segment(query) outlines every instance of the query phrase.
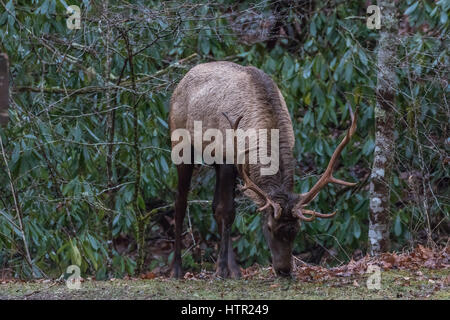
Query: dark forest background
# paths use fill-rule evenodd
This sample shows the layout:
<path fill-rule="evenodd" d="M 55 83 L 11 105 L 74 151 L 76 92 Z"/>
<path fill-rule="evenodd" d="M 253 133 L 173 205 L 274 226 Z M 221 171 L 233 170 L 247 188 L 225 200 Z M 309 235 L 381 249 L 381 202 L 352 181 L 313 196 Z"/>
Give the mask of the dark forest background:
<path fill-rule="evenodd" d="M 0 0 L 0 51 L 9 54 L 10 89 L 9 123 L 0 128 L 3 150 L 0 165 L 0 268 L 3 273 L 21 277 L 60 276 L 70 264 L 80 265 L 84 274 L 92 274 L 100 279 L 150 271 L 166 272 L 170 263 L 173 240 L 173 204 L 176 187 L 176 170 L 170 159 L 170 140 L 167 120 L 170 95 L 176 84 L 191 67 L 202 62 L 221 60 L 256 66 L 272 76 L 285 97 L 293 122 L 296 139 L 296 192 L 307 192 L 323 171 L 349 123 L 348 106 L 360 106 L 360 118 L 355 136 L 340 158 L 336 176 L 349 181 L 360 181 L 356 188 L 330 186 L 318 196 L 312 207 L 323 213 L 338 209 L 337 218 L 304 223 L 295 243 L 294 253 L 297 260 L 330 266 L 344 263 L 368 252 L 369 187 L 376 133 L 374 122 L 376 98 L 378 29 L 368 29 L 366 9 L 371 1 L 237 1 L 128 1 Z M 397 1 L 396 89 L 393 156 L 389 211 L 391 250 L 409 249 L 419 243 L 431 246 L 447 244 L 450 230 L 449 215 L 449 75 L 448 1 L 409 1 Z M 218 234 L 211 207 L 215 171 L 205 166 L 200 168 L 194 178 L 185 225 L 183 263 L 188 270 L 212 269 L 216 258 Z M 240 195 L 233 232 L 234 246 L 242 266 L 269 263 L 270 256 L 260 229 L 261 217 L 251 202 Z M 81 30 L 70 30 L 66 24 L 66 7 L 73 4 L 81 7 Z"/>

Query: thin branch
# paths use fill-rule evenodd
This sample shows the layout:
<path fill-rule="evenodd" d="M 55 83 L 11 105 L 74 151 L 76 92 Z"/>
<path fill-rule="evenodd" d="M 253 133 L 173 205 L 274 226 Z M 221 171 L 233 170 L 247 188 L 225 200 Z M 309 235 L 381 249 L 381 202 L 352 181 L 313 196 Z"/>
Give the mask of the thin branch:
<path fill-rule="evenodd" d="M 33 276 L 35 277 L 37 276 L 34 269 L 31 257 L 29 251 L 28 245 L 25 234 L 22 213 L 21 208 L 19 204 L 18 197 L 14 186 L 12 177 L 5 151 L 1 134 L 0 135 L 0 145 L 5 165 L 5 168 L 7 173 L 12 194 L 17 215 L 17 219 L 19 223 L 19 229 L 21 233 L 23 243 L 25 251 L 25 259 L 27 263 L 30 267 L 32 271 Z"/>
<path fill-rule="evenodd" d="M 154 74 L 135 79 L 133 85 L 133 80 L 125 81 L 121 83 L 120 87 L 116 84 L 109 83 L 109 85 L 105 86 L 90 86 L 76 89 L 72 88 L 51 87 L 45 88 L 41 87 L 25 86 L 17 86 L 12 89 L 13 93 L 31 92 L 42 93 L 40 92 L 51 94 L 69 94 L 73 95 L 86 94 L 97 93 L 101 92 L 108 91 L 114 88 L 133 88 L 136 84 L 146 82 L 155 78 L 166 74 L 172 69 L 180 66 L 192 60 L 197 57 L 197 53 L 195 53 L 185 58 L 173 63 L 167 67 L 154 73 Z M 136 91 L 135 89 L 132 90 Z"/>

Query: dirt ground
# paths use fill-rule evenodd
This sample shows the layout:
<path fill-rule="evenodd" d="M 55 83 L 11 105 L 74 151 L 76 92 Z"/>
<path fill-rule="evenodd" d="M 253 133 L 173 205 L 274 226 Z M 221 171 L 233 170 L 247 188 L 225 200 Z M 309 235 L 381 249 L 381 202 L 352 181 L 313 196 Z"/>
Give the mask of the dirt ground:
<path fill-rule="evenodd" d="M 80 289 L 69 289 L 64 282 L 54 282 L 50 280 L 41 280 L 29 282 L 15 281 L 4 281 L 0 285 L 0 299 L 67 299 L 71 300 L 98 299 L 233 299 L 380 299 L 450 299 L 450 292 L 449 285 L 450 269 L 432 270 L 427 269 L 413 270 L 390 270 L 381 272 L 380 289 L 368 289 L 367 284 L 369 274 L 345 277 L 334 277 L 326 280 L 310 281 L 295 279 L 278 279 L 272 276 L 270 268 L 258 270 L 258 276 L 251 279 L 231 280 L 216 279 L 213 275 L 201 279 L 187 275 L 187 279 L 177 280 L 164 277 L 156 277 L 152 279 L 114 279 L 107 281 L 83 280 Z"/>

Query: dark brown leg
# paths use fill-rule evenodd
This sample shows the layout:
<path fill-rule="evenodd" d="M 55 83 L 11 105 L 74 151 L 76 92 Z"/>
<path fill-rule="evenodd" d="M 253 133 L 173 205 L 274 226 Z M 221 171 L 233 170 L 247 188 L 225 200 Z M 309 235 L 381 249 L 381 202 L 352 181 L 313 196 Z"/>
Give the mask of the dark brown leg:
<path fill-rule="evenodd" d="M 234 254 L 231 237 L 229 238 L 228 255 L 228 266 L 230 273 L 231 278 L 236 279 L 242 278 L 241 277 L 241 272 L 240 267 L 236 261 L 235 252 Z"/>
<path fill-rule="evenodd" d="M 236 278 L 240 278 L 240 269 L 235 260 L 235 259 L 230 236 L 232 224 L 234 222 L 235 214 L 234 200 L 235 194 L 236 171 L 234 165 L 229 165 L 224 164 L 220 165 L 216 165 L 216 185 L 213 206 L 214 215 L 217 223 L 221 239 L 219 255 L 217 265 L 217 275 L 223 278 L 231 277 Z"/>
<path fill-rule="evenodd" d="M 187 198 L 189 190 L 193 169 L 193 164 L 181 164 L 177 166 L 178 178 L 178 187 L 176 199 L 175 204 L 175 249 L 172 268 L 172 276 L 175 278 L 180 278 L 182 275 L 182 270 L 181 247 L 182 246 L 181 239 L 183 223 L 186 211 L 187 203 Z"/>

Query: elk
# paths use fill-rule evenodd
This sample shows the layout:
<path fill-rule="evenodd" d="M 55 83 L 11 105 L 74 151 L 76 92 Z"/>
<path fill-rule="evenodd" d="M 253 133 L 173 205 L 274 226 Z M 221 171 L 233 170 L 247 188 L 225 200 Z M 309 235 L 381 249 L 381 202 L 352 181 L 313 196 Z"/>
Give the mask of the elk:
<path fill-rule="evenodd" d="M 329 182 L 350 187 L 356 185 L 333 177 L 333 168 L 344 147 L 348 144 L 356 129 L 357 109 L 354 114 L 350 107 L 351 125 L 343 140 L 334 152 L 325 171 L 313 187 L 306 193 L 298 194 L 294 192 L 294 176 L 295 160 L 293 154 L 295 139 L 291 120 L 284 98 L 274 81 L 262 71 L 252 66 L 242 66 L 231 62 L 221 61 L 200 64 L 192 68 L 179 83 L 173 93 L 170 104 L 169 124 L 171 134 L 177 129 L 184 129 L 194 136 L 194 121 L 202 121 L 202 131 L 212 128 L 224 132 L 228 129 L 279 129 L 278 153 L 279 170 L 273 175 L 261 175 L 261 163 L 251 164 L 215 163 L 216 181 L 212 209 L 220 235 L 220 247 L 215 274 L 223 278 L 240 278 L 240 268 L 235 259 L 230 234 L 235 215 L 235 206 L 234 202 L 237 177 L 241 178 L 244 184 L 241 188 L 242 192 L 259 207 L 258 211 L 263 212 L 263 232 L 271 252 L 273 268 L 278 276 L 290 276 L 292 268 L 292 250 L 294 240 L 299 230 L 301 221 L 311 221 L 317 218 L 331 218 L 337 213 L 324 214 L 305 208 Z M 176 278 L 182 277 L 181 254 L 181 241 L 182 227 L 187 205 L 187 197 L 194 166 L 192 162 L 177 164 L 178 183 L 175 205 L 175 240 L 172 276 Z M 172 151 L 178 142 L 172 140 Z M 245 153 L 251 148 L 247 141 Z M 202 142 L 201 149 L 206 146 Z"/>

